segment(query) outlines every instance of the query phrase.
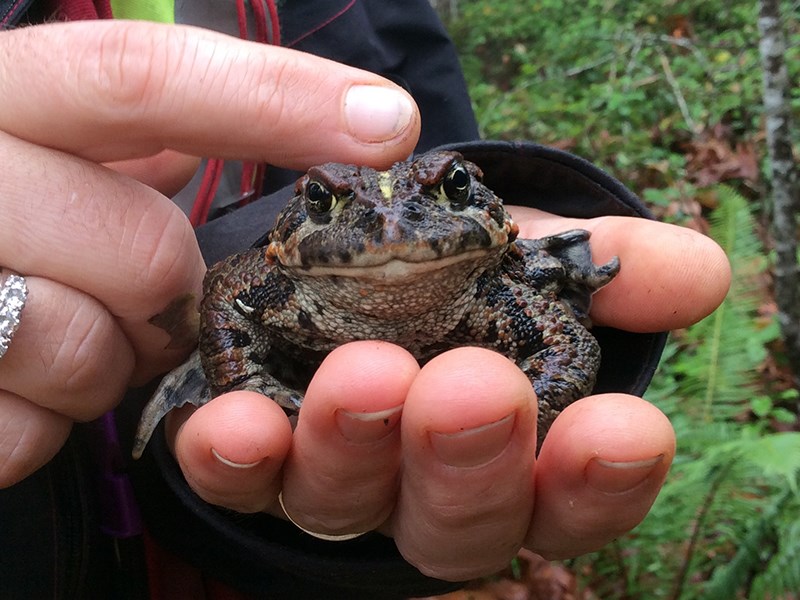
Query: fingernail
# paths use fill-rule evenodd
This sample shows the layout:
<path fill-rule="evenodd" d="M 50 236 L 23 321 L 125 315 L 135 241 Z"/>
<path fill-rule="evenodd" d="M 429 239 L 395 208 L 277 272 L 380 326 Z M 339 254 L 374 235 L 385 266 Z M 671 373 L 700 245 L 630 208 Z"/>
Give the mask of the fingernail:
<path fill-rule="evenodd" d="M 430 432 L 430 438 L 432 447 L 440 460 L 446 464 L 456 467 L 477 467 L 489 463 L 502 453 L 508 444 L 515 424 L 515 413 L 496 421 L 476 428 L 450 433 Z"/>
<path fill-rule="evenodd" d="M 400 419 L 403 405 L 381 411 L 360 413 L 348 411 L 341 409 L 337 411 L 336 416 L 337 424 L 343 436 L 349 441 L 356 443 L 370 443 L 378 441 L 386 437 L 394 431 Z"/>
<path fill-rule="evenodd" d="M 368 531 L 335 535 L 330 534 L 314 532 L 305 528 L 296 522 L 291 516 L 287 510 L 283 500 L 282 491 L 278 493 L 278 500 L 282 510 L 287 519 L 295 526 L 302 531 L 311 536 L 322 540 L 338 542 L 351 540 L 359 537 L 365 535 Z"/>
<path fill-rule="evenodd" d="M 664 455 L 660 454 L 652 458 L 639 461 L 623 462 L 610 461 L 600 458 L 593 458 L 587 465 L 585 474 L 588 485 L 602 492 L 610 494 L 619 494 L 633 490 L 650 476 L 656 466 L 664 460 Z"/>
<path fill-rule="evenodd" d="M 212 447 L 211 450 L 212 455 L 219 461 L 225 465 L 237 469 L 247 469 L 252 468 L 261 463 L 263 461 L 260 460 L 248 463 L 239 463 L 228 459 L 220 454 L 216 449 Z"/>
<path fill-rule="evenodd" d="M 344 106 L 345 117 L 350 134 L 362 142 L 380 142 L 389 140 L 399 135 L 410 124 L 413 113 L 413 107 L 408 97 L 399 91 L 388 87 L 361 85 L 357 85 L 350 88 L 346 94 Z"/>

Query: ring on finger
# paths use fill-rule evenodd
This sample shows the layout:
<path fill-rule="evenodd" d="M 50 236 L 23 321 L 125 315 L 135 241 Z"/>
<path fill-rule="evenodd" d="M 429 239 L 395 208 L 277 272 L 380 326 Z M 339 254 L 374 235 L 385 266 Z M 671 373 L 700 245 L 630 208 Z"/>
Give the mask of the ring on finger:
<path fill-rule="evenodd" d="M 19 326 L 21 313 L 25 305 L 28 293 L 25 277 L 9 272 L 0 288 L 0 359 L 4 356 L 8 349 L 11 341 Z M 0 269 L 0 275 L 4 270 Z"/>

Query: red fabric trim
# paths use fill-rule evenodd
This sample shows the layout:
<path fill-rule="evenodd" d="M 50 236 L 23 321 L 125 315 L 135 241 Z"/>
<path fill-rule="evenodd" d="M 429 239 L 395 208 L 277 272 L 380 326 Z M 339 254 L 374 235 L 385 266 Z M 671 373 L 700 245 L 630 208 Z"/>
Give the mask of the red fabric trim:
<path fill-rule="evenodd" d="M 267 33 L 266 12 L 264 4 L 264 0 L 252 0 L 251 5 L 254 15 L 255 26 L 256 28 L 255 41 L 262 43 L 267 43 L 269 42 Z"/>
<path fill-rule="evenodd" d="M 212 203 L 222 178 L 224 160 L 219 159 L 208 159 L 201 184 L 197 194 L 196 199 L 189 216 L 189 220 L 194 227 L 204 224 L 207 220 Z"/>
<path fill-rule="evenodd" d="M 189 216 L 190 222 L 196 227 L 203 224 L 207 221 L 223 172 L 223 160 L 212 159 L 207 163 L 202 182 Z M 255 22 L 255 41 L 280 45 L 280 30 L 277 7 L 274 0 L 250 0 Z M 241 206 L 259 197 L 262 190 L 265 165 L 248 162 L 244 162 L 240 189 L 242 195 L 239 204 Z M 241 38 L 248 39 L 246 0 L 236 0 L 239 33 Z M 267 11 L 271 24 L 271 32 L 267 32 Z"/>
<path fill-rule="evenodd" d="M 272 25 L 271 39 L 269 43 L 280 47 L 281 43 L 280 26 L 277 6 L 275 0 L 267 0 L 267 7 L 269 12 L 271 27 Z"/>
<path fill-rule="evenodd" d="M 344 7 L 338 12 L 312 29 L 304 33 L 294 40 L 286 44 L 286 47 L 291 47 L 297 44 L 301 41 L 325 27 L 340 17 L 354 6 L 357 0 L 351 0 L 351 2 Z"/>
<path fill-rule="evenodd" d="M 110 4 L 110 0 L 62 0 L 58 2 L 55 12 L 55 17 L 60 20 L 70 21 L 81 20 L 108 19 L 112 18 L 112 12 Z"/>
<path fill-rule="evenodd" d="M 237 12 L 237 17 L 239 32 L 239 37 L 242 39 L 248 39 L 247 16 L 245 0 L 236 0 Z"/>
<path fill-rule="evenodd" d="M 243 206 L 257 199 L 261 196 L 266 169 L 266 165 L 262 163 L 244 162 L 241 180 L 240 192 L 241 194 L 238 206 Z"/>

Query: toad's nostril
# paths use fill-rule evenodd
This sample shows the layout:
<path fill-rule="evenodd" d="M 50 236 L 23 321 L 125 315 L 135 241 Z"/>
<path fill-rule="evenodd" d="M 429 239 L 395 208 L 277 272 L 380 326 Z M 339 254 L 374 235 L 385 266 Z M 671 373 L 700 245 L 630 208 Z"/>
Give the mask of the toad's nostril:
<path fill-rule="evenodd" d="M 422 206 L 417 202 L 413 200 L 403 203 L 403 218 L 409 221 L 418 222 L 424 217 L 424 211 Z"/>

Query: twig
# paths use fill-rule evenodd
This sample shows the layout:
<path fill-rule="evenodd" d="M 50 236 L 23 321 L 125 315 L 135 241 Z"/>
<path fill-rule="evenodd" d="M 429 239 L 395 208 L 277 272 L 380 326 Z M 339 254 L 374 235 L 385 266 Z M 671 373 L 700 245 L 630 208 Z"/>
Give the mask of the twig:
<path fill-rule="evenodd" d="M 636 58 L 641 50 L 643 43 L 643 38 L 638 36 L 637 36 L 634 41 L 629 53 L 630 57 L 625 69 L 625 76 L 627 80 L 633 71 L 636 62 Z"/>
<path fill-rule="evenodd" d="M 692 132 L 697 132 L 697 127 L 689 111 L 688 106 L 677 81 L 671 69 L 668 59 L 662 50 L 658 48 L 658 52 L 662 68 L 675 98 L 681 113 L 687 125 Z"/>
<path fill-rule="evenodd" d="M 574 67 L 565 71 L 565 77 L 573 77 L 593 69 L 614 59 L 617 57 L 617 52 L 610 52 L 604 56 L 584 65 Z"/>

